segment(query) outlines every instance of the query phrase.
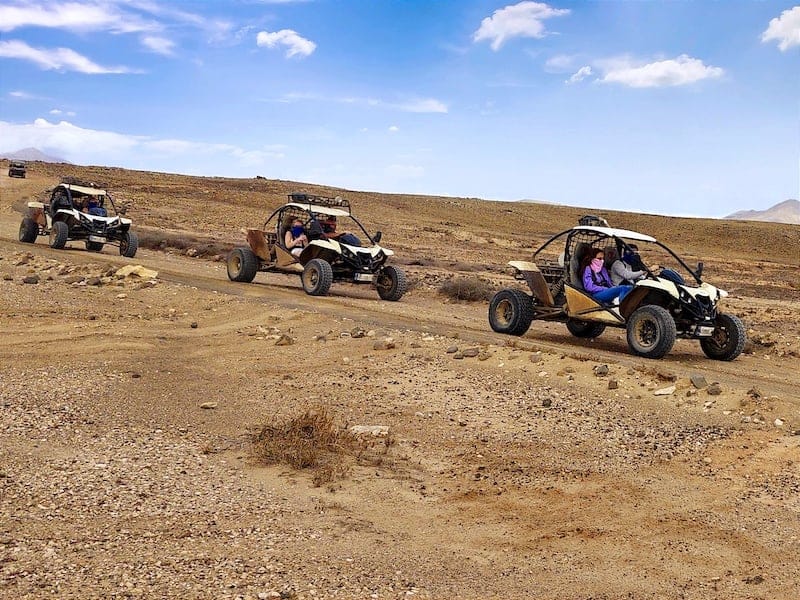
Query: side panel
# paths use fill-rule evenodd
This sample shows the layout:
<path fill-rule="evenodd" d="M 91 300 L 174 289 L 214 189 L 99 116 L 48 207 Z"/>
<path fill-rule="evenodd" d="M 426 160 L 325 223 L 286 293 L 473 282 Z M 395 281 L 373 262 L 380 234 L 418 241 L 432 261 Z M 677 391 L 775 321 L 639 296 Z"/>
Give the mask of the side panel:
<path fill-rule="evenodd" d="M 578 290 L 568 284 L 565 288 L 565 292 L 567 304 L 567 313 L 570 317 L 595 322 L 601 322 L 619 325 L 623 320 L 609 309 L 603 306 L 587 294 Z"/>
<path fill-rule="evenodd" d="M 256 255 L 264 261 L 270 262 L 272 261 L 270 245 L 263 231 L 259 229 L 247 229 L 247 241 L 250 247 Z"/>

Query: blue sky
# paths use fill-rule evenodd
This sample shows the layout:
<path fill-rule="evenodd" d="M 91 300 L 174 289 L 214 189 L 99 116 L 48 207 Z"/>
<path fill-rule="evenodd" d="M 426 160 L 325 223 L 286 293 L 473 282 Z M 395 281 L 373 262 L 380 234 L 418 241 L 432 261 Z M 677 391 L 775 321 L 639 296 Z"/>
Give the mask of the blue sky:
<path fill-rule="evenodd" d="M 678 2 L 531 2 L 376 0 L 224 0 L 160 2 L 152 0 L 0 0 L 0 153 L 33 146 L 73 162 L 202 175 L 279 178 L 373 191 L 452 195 L 504 200 L 528 198 L 573 205 L 684 215 L 721 216 L 742 209 L 763 209 L 800 193 L 800 6 L 778 1 Z"/>

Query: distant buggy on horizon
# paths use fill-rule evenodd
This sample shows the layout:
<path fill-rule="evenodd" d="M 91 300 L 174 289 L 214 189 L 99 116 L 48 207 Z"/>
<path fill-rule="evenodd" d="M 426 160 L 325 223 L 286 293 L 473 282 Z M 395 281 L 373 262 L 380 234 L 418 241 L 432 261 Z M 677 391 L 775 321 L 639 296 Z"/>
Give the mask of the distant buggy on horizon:
<path fill-rule="evenodd" d="M 48 236 L 50 248 L 63 249 L 69 240 L 84 240 L 87 250 L 98 252 L 107 244 L 118 246 L 120 255 L 130 258 L 134 257 L 138 248 L 138 238 L 135 232 L 131 229 L 132 221 L 122 216 L 117 210 L 112 197 L 106 190 L 82 183 L 73 183 L 68 178 L 53 189 L 48 203 L 36 202 L 28 202 L 26 214 L 19 227 L 19 241 L 33 244 L 38 236 Z"/>
<path fill-rule="evenodd" d="M 13 177 L 26 178 L 27 164 L 23 161 L 10 161 L 9 165 L 8 176 Z"/>
<path fill-rule="evenodd" d="M 247 247 L 236 247 L 227 257 L 227 274 L 232 281 L 252 282 L 258 271 L 275 271 L 300 275 L 303 288 L 309 295 L 320 296 L 327 295 L 333 282 L 374 285 L 381 300 L 398 301 L 407 291 L 406 275 L 399 267 L 385 264 L 394 251 L 379 245 L 382 235 L 380 231 L 371 236 L 352 214 L 349 201 L 339 197 L 333 198 L 303 193 L 293 193 L 288 196 L 289 202 L 273 212 L 261 229 L 247 229 Z M 285 242 L 287 232 L 297 220 L 302 224 L 302 230 L 309 241 L 295 256 Z M 346 229 L 358 233 L 332 234 L 329 224 L 338 219 L 337 228 L 344 222 Z"/>

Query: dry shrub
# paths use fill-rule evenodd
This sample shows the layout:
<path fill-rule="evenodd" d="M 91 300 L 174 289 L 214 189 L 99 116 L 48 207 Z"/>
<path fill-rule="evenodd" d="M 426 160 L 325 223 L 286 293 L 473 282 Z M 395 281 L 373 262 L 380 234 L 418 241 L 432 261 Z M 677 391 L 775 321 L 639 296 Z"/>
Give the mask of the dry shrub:
<path fill-rule="evenodd" d="M 489 300 L 493 292 L 491 284 L 488 281 L 476 276 L 470 277 L 458 277 L 449 279 L 443 282 L 438 289 L 440 293 L 454 300 L 472 302 Z"/>
<path fill-rule="evenodd" d="M 312 478 L 314 485 L 318 486 L 342 477 L 348 472 L 351 458 L 357 454 L 357 441 L 350 432 L 336 425 L 333 418 L 324 407 L 305 408 L 300 414 L 277 420 L 273 423 L 265 425 L 253 437 L 253 452 L 256 459 L 264 465 L 286 464 L 295 469 L 312 469 L 314 473 Z"/>

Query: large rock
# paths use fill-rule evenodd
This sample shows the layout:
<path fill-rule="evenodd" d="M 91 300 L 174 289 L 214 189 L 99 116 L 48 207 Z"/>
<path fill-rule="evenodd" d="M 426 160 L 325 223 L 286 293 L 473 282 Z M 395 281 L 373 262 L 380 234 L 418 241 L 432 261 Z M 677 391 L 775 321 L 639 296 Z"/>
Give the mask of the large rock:
<path fill-rule="evenodd" d="M 674 394 L 676 390 L 676 386 L 672 385 L 674 386 L 667 386 L 669 387 L 659 389 L 653 392 L 655 396 L 661 396 L 670 395 Z"/>
<path fill-rule="evenodd" d="M 387 426 L 376 425 L 372 426 L 366 425 L 356 425 L 351 427 L 350 428 L 350 432 L 354 435 L 369 435 L 377 437 L 387 436 L 389 433 L 389 427 Z"/>
<path fill-rule="evenodd" d="M 120 279 L 128 277 L 137 277 L 143 279 L 153 279 L 158 276 L 158 272 L 144 267 L 141 265 L 126 265 L 115 271 L 115 276 Z"/>

